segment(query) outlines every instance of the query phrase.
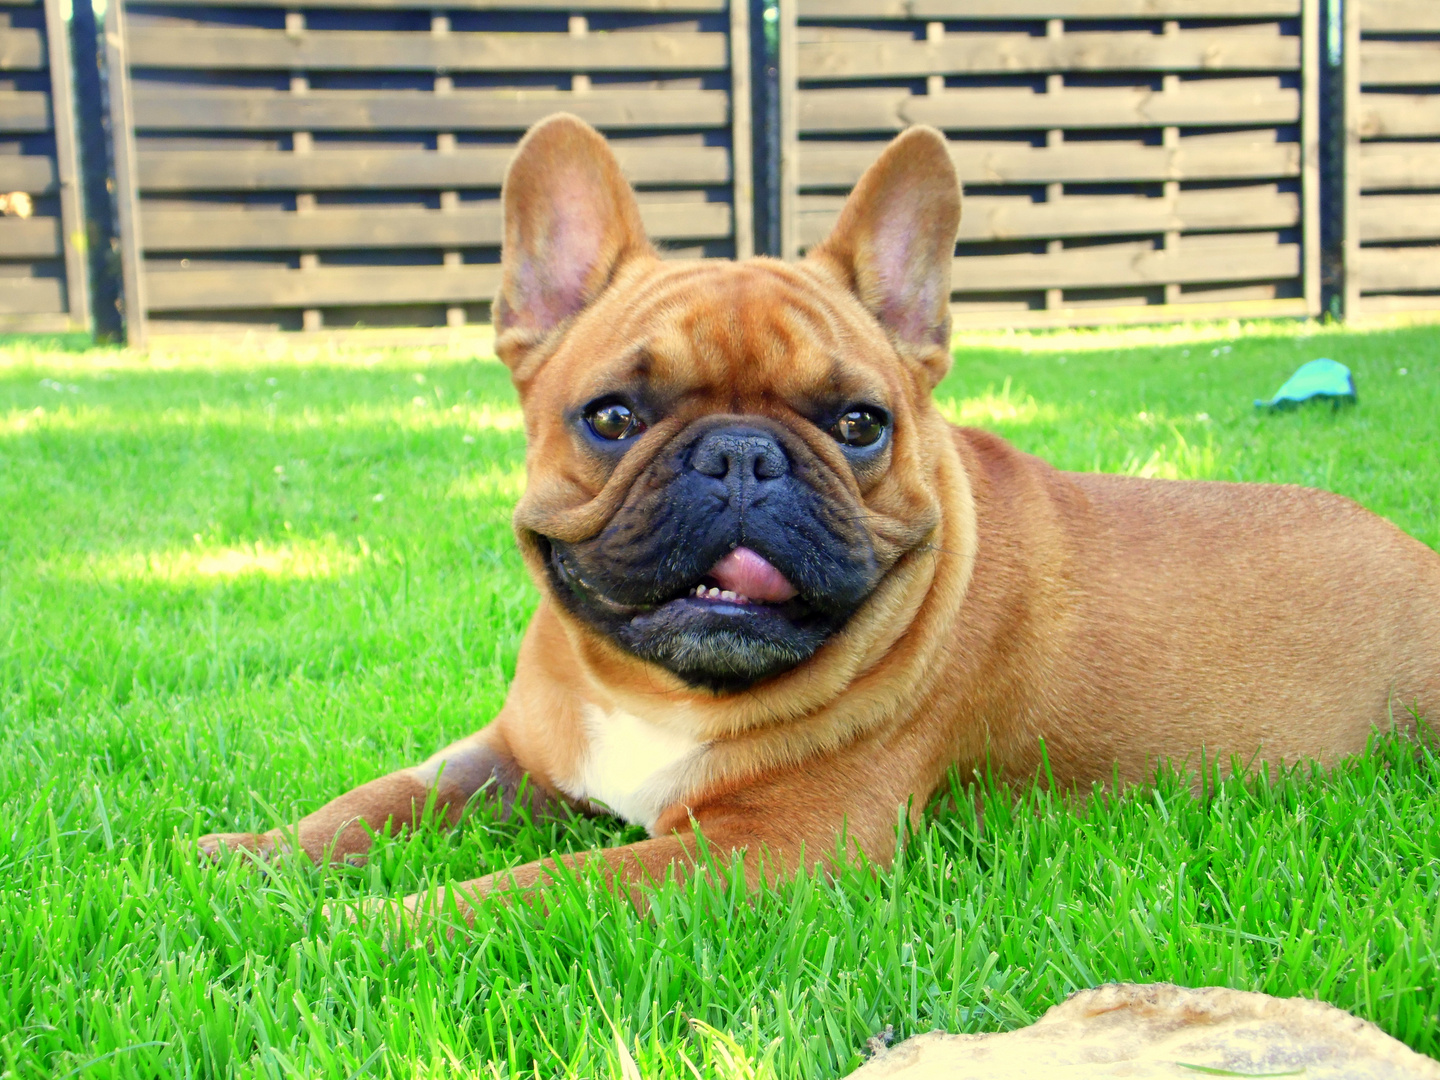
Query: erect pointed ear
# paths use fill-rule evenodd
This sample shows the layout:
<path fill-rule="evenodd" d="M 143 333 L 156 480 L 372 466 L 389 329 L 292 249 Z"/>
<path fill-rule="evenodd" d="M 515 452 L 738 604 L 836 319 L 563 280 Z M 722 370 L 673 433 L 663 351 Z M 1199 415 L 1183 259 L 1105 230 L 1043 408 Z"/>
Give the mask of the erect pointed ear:
<path fill-rule="evenodd" d="M 492 313 L 497 335 L 497 352 L 513 367 L 525 350 L 594 301 L 623 262 L 637 255 L 654 255 L 643 228 L 635 197 L 604 137 L 577 116 L 560 113 L 539 122 L 522 139 L 505 178 L 502 195 L 504 225 L 501 286 Z"/>
<path fill-rule="evenodd" d="M 829 237 L 808 258 L 829 267 L 859 298 L 889 333 L 898 348 L 928 369 L 932 386 L 949 370 L 951 268 L 961 211 L 960 185 L 942 134 L 933 128 L 916 125 L 895 138 L 859 180 L 845 204 Z"/>

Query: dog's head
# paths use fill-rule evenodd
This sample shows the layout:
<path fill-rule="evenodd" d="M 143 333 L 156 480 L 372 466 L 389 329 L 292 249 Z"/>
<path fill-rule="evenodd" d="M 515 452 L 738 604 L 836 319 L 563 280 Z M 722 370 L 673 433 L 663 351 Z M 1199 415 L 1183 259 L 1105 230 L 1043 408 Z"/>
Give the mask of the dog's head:
<path fill-rule="evenodd" d="M 898 137 L 860 181 L 827 242 L 800 264 L 663 261 L 645 238 L 640 207 L 603 138 L 577 118 L 561 115 L 538 124 L 522 141 L 504 185 L 503 283 L 494 308 L 498 352 L 513 372 L 527 420 L 529 485 L 516 513 L 517 533 L 536 577 L 579 627 L 696 688 L 730 693 L 801 666 L 852 622 L 900 560 L 928 541 L 941 514 L 931 459 L 943 437 L 928 393 L 948 369 L 950 267 L 960 210 L 959 186 L 942 137 L 931 129 L 915 128 Z"/>

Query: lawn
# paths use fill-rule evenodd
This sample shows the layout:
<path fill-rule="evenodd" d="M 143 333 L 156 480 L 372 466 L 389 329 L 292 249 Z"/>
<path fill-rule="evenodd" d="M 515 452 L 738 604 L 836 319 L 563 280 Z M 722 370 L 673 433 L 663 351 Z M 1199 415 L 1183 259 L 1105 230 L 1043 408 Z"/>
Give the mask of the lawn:
<path fill-rule="evenodd" d="M 458 830 L 383 842 L 365 868 L 199 866 L 187 841 L 212 829 L 266 829 L 481 725 L 499 708 L 536 592 L 522 573 L 507 521 L 523 482 L 521 421 L 504 369 L 463 350 L 215 350 L 153 357 L 12 340 L 0 344 L 0 1076 L 20 1077 L 283 1076 L 635 1076 L 808 1078 L 844 1075 L 878 1032 L 989 1031 L 1027 1024 L 1075 989 L 1111 980 L 1169 981 L 1318 997 L 1369 1019 L 1419 1051 L 1440 1057 L 1440 765 L 1431 753 L 1389 743 L 1326 774 L 1307 768 L 1260 783 L 1227 782 L 1199 799 L 1170 777 L 1143 793 L 1064 806 L 1041 791 L 986 793 L 983 830 L 970 799 L 934 816 L 886 872 L 859 867 L 748 899 L 700 882 L 658 889 L 648 918 L 580 879 L 554 895 L 548 909 L 488 907 L 471 935 L 408 951 L 321 911 L 328 900 L 408 893 L 436 880 L 470 877 L 547 854 L 637 837 L 609 820 L 538 825 L 475 814 Z M 1347 332 L 1281 324 L 965 338 L 938 399 L 954 419 L 991 428 L 1063 467 L 1155 475 L 1305 483 L 1348 494 L 1434 547 L 1440 535 L 1440 330 Z M 1352 366 L 1360 405 L 1269 415 L 1253 408 L 1302 362 L 1323 354 Z"/>

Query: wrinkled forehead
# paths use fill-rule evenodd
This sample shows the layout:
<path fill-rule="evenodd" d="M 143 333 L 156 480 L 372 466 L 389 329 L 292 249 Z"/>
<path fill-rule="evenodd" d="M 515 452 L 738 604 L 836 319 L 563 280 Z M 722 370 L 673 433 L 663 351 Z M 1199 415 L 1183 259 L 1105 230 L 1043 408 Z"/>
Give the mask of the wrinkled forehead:
<path fill-rule="evenodd" d="M 660 264 L 639 280 L 611 289 L 579 319 L 549 364 L 548 381 L 573 401 L 642 383 L 663 385 L 670 392 L 703 394 L 738 404 L 755 399 L 797 402 L 818 397 L 875 399 L 895 393 L 882 359 L 893 354 L 885 335 L 857 302 L 837 289 L 822 287 L 800 268 L 769 262 L 733 263 L 717 262 Z"/>

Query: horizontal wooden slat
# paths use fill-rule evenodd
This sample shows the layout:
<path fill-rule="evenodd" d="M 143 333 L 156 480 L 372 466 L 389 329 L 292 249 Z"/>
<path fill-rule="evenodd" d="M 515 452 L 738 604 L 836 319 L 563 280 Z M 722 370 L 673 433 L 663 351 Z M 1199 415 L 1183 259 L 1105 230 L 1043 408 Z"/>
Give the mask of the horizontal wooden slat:
<path fill-rule="evenodd" d="M 443 10 L 468 11 L 514 10 L 518 7 L 528 10 L 571 12 L 594 11 L 619 12 L 718 12 L 726 10 L 726 0 L 522 0 L 445 0 Z M 306 0 L 305 7 L 317 9 L 336 8 L 363 10 L 380 10 L 435 9 L 435 0 Z M 148 6 L 268 8 L 278 7 L 276 0 L 145 0 Z"/>
<path fill-rule="evenodd" d="M 146 251 L 317 250 L 356 248 L 421 248 L 499 246 L 503 229 L 499 201 L 451 212 L 379 207 L 326 208 L 303 214 L 285 211 L 147 210 L 142 216 L 142 236 Z M 723 203 L 678 202 L 642 204 L 641 212 L 648 234 L 657 239 L 718 239 L 732 235 L 731 207 Z"/>
<path fill-rule="evenodd" d="M 1368 85 L 1427 85 L 1440 83 L 1440 41 L 1361 41 L 1361 83 Z"/>
<path fill-rule="evenodd" d="M 1360 182 L 1363 190 L 1388 190 L 1414 188 L 1440 188 L 1440 144 L 1404 144 L 1372 143 L 1360 147 Z"/>
<path fill-rule="evenodd" d="M 1282 245 L 1239 238 L 1224 238 L 1225 242 L 1202 244 L 1192 240 L 1175 249 L 1156 249 L 1142 243 L 1072 248 L 1053 253 L 961 257 L 953 261 L 952 286 L 956 292 L 983 292 L 1051 288 L 1097 288 L 1216 281 L 1275 280 L 1299 276 L 1301 264 L 1299 245 Z"/>
<path fill-rule="evenodd" d="M 54 314 L 65 311 L 64 285 L 62 281 L 52 278 L 0 278 L 0 315 Z"/>
<path fill-rule="evenodd" d="M 147 192 L 187 191 L 334 190 L 396 189 L 413 190 L 498 188 L 515 151 L 512 145 L 438 153 L 430 151 L 386 150 L 317 151 L 300 156 L 286 151 L 139 151 L 140 187 Z M 731 182 L 730 151 L 725 147 L 629 146 L 622 140 L 610 143 L 628 179 L 637 185 L 668 184 L 720 185 Z"/>
<path fill-rule="evenodd" d="M 1068 33 L 1058 38 L 1013 34 L 948 33 L 938 41 L 898 40 L 891 36 L 873 35 L 862 38 L 854 32 L 801 28 L 798 46 L 798 70 L 801 80 L 877 78 L 971 73 L 1133 70 L 1137 71 L 1294 70 L 1300 66 L 1299 38 L 1252 34 L 1229 34 L 1194 29 L 1164 36 L 1141 32 Z"/>
<path fill-rule="evenodd" d="M 1361 32 L 1417 32 L 1440 31 L 1440 5 L 1433 0 L 1360 0 Z"/>
<path fill-rule="evenodd" d="M 949 144 L 952 159 L 962 182 L 967 184 L 1244 179 L 1264 179 L 1297 176 L 1301 170 L 1299 144 L 1265 143 L 1214 145 L 1183 139 L 1179 148 L 1075 142 L 1054 147 L 1032 147 L 1001 143 L 978 143 L 955 140 Z M 851 187 L 886 144 L 875 142 L 840 143 L 805 141 L 799 147 L 799 183 L 804 187 Z"/>
<path fill-rule="evenodd" d="M 1361 290 L 1369 292 L 1388 292 L 1440 290 L 1440 246 L 1413 248 L 1361 248 L 1357 262 Z"/>
<path fill-rule="evenodd" d="M 420 303 L 459 303 L 489 300 L 498 288 L 500 266 L 485 264 L 459 267 L 321 267 L 307 271 L 270 268 L 147 272 L 145 278 L 149 309 L 153 311 L 201 310 L 227 310 Z"/>
<path fill-rule="evenodd" d="M 60 223 L 57 218 L 38 218 L 25 219 L 0 217 L 0 258 L 46 258 L 58 256 L 63 252 Z"/>
<path fill-rule="evenodd" d="M 1070 196 L 1053 203 L 1035 203 L 1019 198 L 972 196 L 965 199 L 958 239 L 962 242 L 1194 231 L 1233 230 L 1288 227 L 1300 221 L 1299 195 L 1267 189 L 1181 191 L 1173 205 L 1167 199 L 1138 196 Z M 800 196 L 800 244 L 807 249 L 824 239 L 836 220 L 844 196 Z"/>
<path fill-rule="evenodd" d="M 1361 242 L 1382 241 L 1440 240 L 1440 194 L 1414 195 L 1365 196 L 1359 202 L 1359 228 Z M 1440 188 L 1440 177 L 1436 177 L 1436 186 Z"/>
<path fill-rule="evenodd" d="M 41 31 L 29 28 L 17 28 L 0 25 L 0 71 L 38 70 L 47 67 L 45 38 Z"/>
<path fill-rule="evenodd" d="M 1196 320 L 1290 318 L 1308 315 L 1307 301 L 1302 298 L 1267 299 L 1259 300 L 1193 301 L 1183 298 L 1176 304 L 1146 304 L 1115 306 L 1076 306 L 1015 311 L 991 309 L 963 304 L 952 305 L 952 327 L 957 330 L 974 328 L 1029 329 L 1157 323 Z"/>
<path fill-rule="evenodd" d="M 804 90 L 799 93 L 800 128 L 804 132 L 898 131 L 916 122 L 949 129 L 992 130 L 1016 128 L 1115 128 L 1145 126 L 1227 126 L 1294 122 L 1299 119 L 1300 93 L 1262 80 L 1236 79 L 1183 83 L 1173 93 L 1129 88 L 1068 88 L 1061 93 L 1045 94 L 1008 88 L 954 88 L 941 95 L 912 95 L 905 90 L 879 89 Z"/>
<path fill-rule="evenodd" d="M 281 30 L 197 27 L 145 27 L 130 32 L 131 66 L 185 69 L 435 70 L 462 71 L 638 71 L 721 70 L 727 65 L 727 36 L 722 33 L 639 32 L 619 34 L 595 33 L 580 37 L 559 33 L 497 33 L 459 32 L 438 36 L 428 32 L 306 31 L 292 34 Z"/>
<path fill-rule="evenodd" d="M 57 177 L 55 164 L 52 158 L 29 155 L 18 156 L 4 155 L 0 157 L 0 192 L 22 191 L 35 195 L 53 192 L 57 186 Z"/>
<path fill-rule="evenodd" d="M 800 19 L 926 19 L 1011 19 L 1218 18 L 1281 17 L 1299 15 L 1302 0 L 799 0 L 798 12 Z"/>
<path fill-rule="evenodd" d="M 51 114 L 48 94 L 43 92 L 0 90 L 0 133 L 32 133 L 48 131 L 51 127 Z"/>
<path fill-rule="evenodd" d="M 569 111 L 604 129 L 631 129 L 661 127 L 719 127 L 729 123 L 728 93 L 721 90 L 597 90 L 581 94 L 560 90 L 508 91 L 457 91 L 444 95 L 413 91 L 315 91 L 302 95 L 248 91 L 205 91 L 137 84 L 133 95 L 136 128 L 156 130 L 442 130 L 521 130 L 556 111 Z"/>
<path fill-rule="evenodd" d="M 8 314 L 0 313 L 0 333 L 50 334 L 61 333 L 84 328 L 75 324 L 67 314 L 61 313 L 33 314 Z"/>
<path fill-rule="evenodd" d="M 1363 93 L 1359 103 L 1359 130 L 1362 138 L 1389 137 L 1423 137 L 1440 136 L 1440 95 L 1412 95 L 1377 93 Z"/>

